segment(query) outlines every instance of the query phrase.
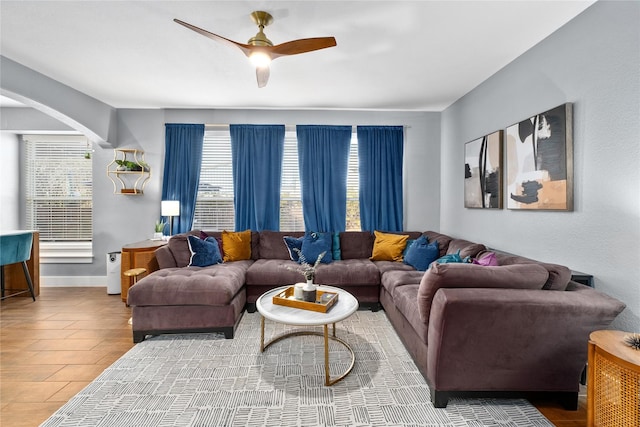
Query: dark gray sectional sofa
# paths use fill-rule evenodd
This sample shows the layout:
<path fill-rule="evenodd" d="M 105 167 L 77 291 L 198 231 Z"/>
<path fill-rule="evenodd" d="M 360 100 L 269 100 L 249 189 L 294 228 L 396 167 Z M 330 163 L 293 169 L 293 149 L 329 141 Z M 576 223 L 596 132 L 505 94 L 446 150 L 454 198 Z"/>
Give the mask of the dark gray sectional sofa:
<path fill-rule="evenodd" d="M 370 261 L 375 238 L 370 232 L 342 232 L 340 236 L 341 259 L 318 267 L 315 282 L 340 287 L 352 293 L 363 307 L 382 308 L 430 386 L 432 400 L 436 407 L 445 407 L 449 397 L 464 394 L 543 392 L 558 394 L 568 408 L 576 408 L 580 375 L 586 363 L 588 335 L 592 330 L 605 329 L 625 307 L 623 303 L 591 288 L 571 281 L 571 272 L 567 267 L 494 251 L 500 266 L 490 267 L 468 264 L 435 264 L 424 273 L 399 261 Z M 158 249 L 149 269 L 158 269 L 142 279 L 129 290 L 128 302 L 132 309 L 134 343 L 142 341 L 146 335 L 201 331 L 221 331 L 230 339 L 245 309 L 253 310 L 258 297 L 267 290 L 301 281 L 301 275 L 284 267 L 295 266 L 283 241 L 284 236 L 300 236 L 304 233 L 264 231 L 251 233 L 251 260 L 237 261 L 205 267 L 187 267 L 191 255 L 186 234 L 200 235 L 200 230 L 171 237 L 167 245 Z M 401 233 L 414 239 L 423 234 L 432 242 L 437 241 L 441 255 L 459 253 L 461 257 L 482 257 L 488 250 L 484 245 L 430 231 Z M 219 237 L 221 233 L 207 232 L 209 236 Z"/>

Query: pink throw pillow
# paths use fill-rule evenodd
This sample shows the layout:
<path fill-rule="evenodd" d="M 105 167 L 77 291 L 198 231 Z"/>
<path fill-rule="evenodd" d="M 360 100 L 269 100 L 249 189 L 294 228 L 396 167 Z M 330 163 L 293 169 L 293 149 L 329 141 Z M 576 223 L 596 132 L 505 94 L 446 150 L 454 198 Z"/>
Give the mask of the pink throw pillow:
<path fill-rule="evenodd" d="M 499 266 L 495 253 L 491 252 L 479 259 L 475 258 L 472 261 L 473 264 L 475 264 L 483 266 Z"/>

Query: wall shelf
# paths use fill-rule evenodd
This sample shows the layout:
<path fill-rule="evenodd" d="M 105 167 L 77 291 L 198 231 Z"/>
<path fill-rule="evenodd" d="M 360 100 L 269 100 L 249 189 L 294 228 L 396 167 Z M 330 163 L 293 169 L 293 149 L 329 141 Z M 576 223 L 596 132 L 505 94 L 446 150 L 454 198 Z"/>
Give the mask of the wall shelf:
<path fill-rule="evenodd" d="M 107 175 L 112 182 L 114 187 L 114 194 L 129 195 L 141 195 L 147 182 L 151 176 L 151 171 L 149 166 L 144 160 L 144 152 L 137 149 L 114 149 L 114 157 L 111 163 L 107 164 Z"/>

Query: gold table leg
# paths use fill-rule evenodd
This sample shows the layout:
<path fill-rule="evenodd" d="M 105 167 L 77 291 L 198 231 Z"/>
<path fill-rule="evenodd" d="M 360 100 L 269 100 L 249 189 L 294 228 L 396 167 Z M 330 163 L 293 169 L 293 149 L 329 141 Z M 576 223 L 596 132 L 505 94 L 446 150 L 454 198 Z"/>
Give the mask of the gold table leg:
<path fill-rule="evenodd" d="M 282 334 L 265 343 L 264 340 L 264 328 L 265 318 L 261 315 L 261 330 L 260 351 L 263 352 L 271 345 L 285 338 L 296 336 L 311 335 L 324 337 L 324 356 L 325 378 L 325 385 L 329 386 L 333 385 L 346 377 L 350 373 L 354 366 L 355 362 L 355 355 L 352 349 L 348 343 L 335 335 L 335 322 L 332 326 L 333 330 L 333 336 L 329 336 L 328 331 L 328 324 L 323 325 L 323 333 L 301 330 Z M 329 339 L 340 343 L 348 350 L 351 355 L 351 361 L 350 365 L 345 372 L 340 375 L 335 379 L 331 379 L 329 368 Z"/>
<path fill-rule="evenodd" d="M 265 319 L 262 315 L 261 318 L 261 330 L 260 347 L 260 351 L 263 352 L 264 352 L 265 347 L 264 344 L 264 333 Z"/>

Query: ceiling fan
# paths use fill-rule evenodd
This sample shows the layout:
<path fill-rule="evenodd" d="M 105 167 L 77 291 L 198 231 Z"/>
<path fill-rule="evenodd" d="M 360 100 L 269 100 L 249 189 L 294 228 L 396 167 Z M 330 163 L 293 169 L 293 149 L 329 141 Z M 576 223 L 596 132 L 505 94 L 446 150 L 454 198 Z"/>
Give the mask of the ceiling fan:
<path fill-rule="evenodd" d="M 336 46 L 337 44 L 334 37 L 326 37 L 299 39 L 275 45 L 267 38 L 263 31 L 264 27 L 272 23 L 273 19 L 272 15 L 267 12 L 261 11 L 255 11 L 249 14 L 259 29 L 258 33 L 245 44 L 231 40 L 185 22 L 178 19 L 174 19 L 175 22 L 209 38 L 240 49 L 251 61 L 256 67 L 256 75 L 259 88 L 266 86 L 270 74 L 270 70 L 269 66 L 271 61 L 281 56 L 294 55 Z"/>

